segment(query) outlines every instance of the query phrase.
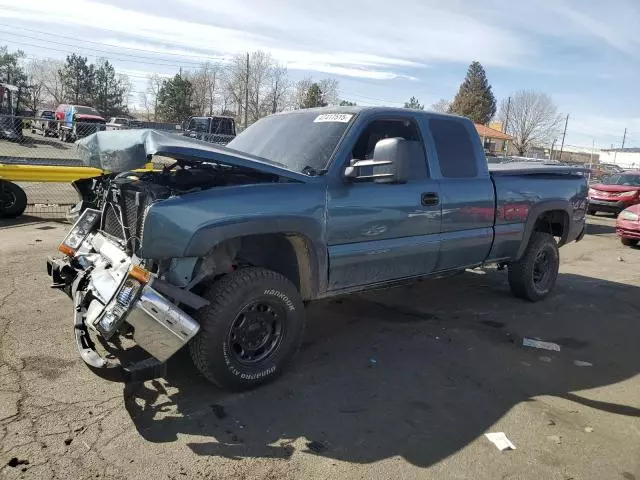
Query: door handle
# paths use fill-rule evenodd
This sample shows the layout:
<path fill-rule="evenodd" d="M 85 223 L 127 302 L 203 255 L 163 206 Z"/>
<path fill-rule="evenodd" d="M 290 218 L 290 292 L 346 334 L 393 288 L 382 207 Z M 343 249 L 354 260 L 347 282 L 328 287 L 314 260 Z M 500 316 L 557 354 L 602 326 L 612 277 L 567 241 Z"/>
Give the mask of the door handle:
<path fill-rule="evenodd" d="M 421 204 L 424 206 L 434 206 L 439 204 L 439 198 L 436 192 L 428 192 L 426 193 L 422 193 L 421 198 Z"/>

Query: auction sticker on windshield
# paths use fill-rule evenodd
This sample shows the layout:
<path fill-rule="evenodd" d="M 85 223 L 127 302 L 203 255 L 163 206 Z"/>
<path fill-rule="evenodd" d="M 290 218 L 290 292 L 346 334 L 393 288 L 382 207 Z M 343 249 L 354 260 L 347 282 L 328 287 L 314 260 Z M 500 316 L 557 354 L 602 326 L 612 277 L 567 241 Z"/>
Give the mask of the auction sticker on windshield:
<path fill-rule="evenodd" d="M 322 114 L 315 118 L 314 123 L 325 122 L 333 122 L 348 123 L 354 115 L 352 114 Z"/>

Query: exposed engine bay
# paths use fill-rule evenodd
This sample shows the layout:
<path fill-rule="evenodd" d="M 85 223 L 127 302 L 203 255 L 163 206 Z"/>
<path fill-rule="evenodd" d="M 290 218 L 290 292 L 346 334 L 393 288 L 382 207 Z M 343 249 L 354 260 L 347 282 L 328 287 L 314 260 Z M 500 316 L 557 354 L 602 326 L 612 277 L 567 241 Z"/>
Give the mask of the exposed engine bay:
<path fill-rule="evenodd" d="M 102 211 L 99 229 L 112 236 L 123 241 L 129 254 L 135 252 L 141 244 L 143 226 L 148 207 L 155 202 L 174 197 L 211 188 L 235 185 L 244 185 L 280 181 L 280 176 L 253 170 L 211 163 L 200 163 L 177 161 L 161 170 L 147 171 L 131 171 L 74 181 L 74 186 L 83 200 L 75 209 L 78 216 L 86 207 Z"/>

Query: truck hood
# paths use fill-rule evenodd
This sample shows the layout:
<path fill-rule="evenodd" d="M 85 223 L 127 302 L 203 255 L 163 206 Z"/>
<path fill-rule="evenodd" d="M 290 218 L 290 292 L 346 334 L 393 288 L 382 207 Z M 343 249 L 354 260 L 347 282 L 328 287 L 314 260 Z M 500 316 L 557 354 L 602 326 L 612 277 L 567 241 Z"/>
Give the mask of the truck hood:
<path fill-rule="evenodd" d="M 110 172 L 123 172 L 144 167 L 154 154 L 192 163 L 208 162 L 244 168 L 277 175 L 295 181 L 307 182 L 312 177 L 289 170 L 282 165 L 265 159 L 221 146 L 155 130 L 143 129 L 139 130 L 114 130 L 97 132 L 76 142 L 80 157 L 85 165 Z"/>

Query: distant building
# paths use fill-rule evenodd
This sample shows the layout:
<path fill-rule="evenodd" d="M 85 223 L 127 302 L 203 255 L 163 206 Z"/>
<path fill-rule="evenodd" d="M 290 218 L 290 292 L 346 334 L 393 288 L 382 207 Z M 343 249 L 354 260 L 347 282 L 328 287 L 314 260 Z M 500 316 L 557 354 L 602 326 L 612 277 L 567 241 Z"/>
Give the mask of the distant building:
<path fill-rule="evenodd" d="M 602 150 L 600 156 L 600 163 L 607 164 L 614 164 L 627 169 L 640 169 L 640 148 L 626 148 L 622 149 L 614 149 Z"/>
<path fill-rule="evenodd" d="M 497 154 L 502 154 L 508 151 L 514 138 L 500 131 L 481 124 L 475 124 L 476 129 L 481 140 L 486 153 Z"/>

